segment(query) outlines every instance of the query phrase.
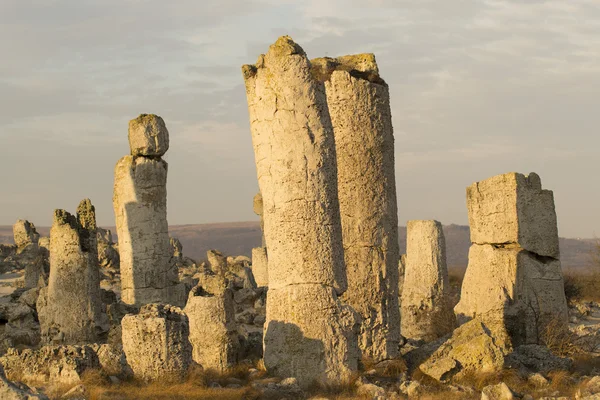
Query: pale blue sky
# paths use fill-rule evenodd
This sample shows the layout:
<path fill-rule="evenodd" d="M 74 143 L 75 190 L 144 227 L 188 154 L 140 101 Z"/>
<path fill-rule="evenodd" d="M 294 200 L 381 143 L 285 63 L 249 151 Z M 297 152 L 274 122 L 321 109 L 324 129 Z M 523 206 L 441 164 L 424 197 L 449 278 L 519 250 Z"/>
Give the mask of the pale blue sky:
<path fill-rule="evenodd" d="M 600 114 L 597 110 L 600 82 L 600 2 L 593 0 L 547 1 L 453 0 L 347 0 L 202 0 L 163 1 L 103 0 L 1 0 L 0 5 L 0 169 L 4 174 L 0 198 L 0 224 L 11 224 L 18 218 L 28 218 L 38 225 L 49 225 L 54 207 L 73 211 L 81 198 L 90 197 L 97 208 L 101 225 L 114 225 L 112 206 L 113 165 L 127 152 L 127 121 L 141 113 L 155 113 L 164 117 L 171 134 L 168 192 L 169 222 L 173 224 L 253 220 L 252 199 L 257 187 L 240 65 L 253 62 L 279 35 L 290 34 L 312 58 L 374 51 L 384 78 L 390 84 L 396 141 L 396 169 L 400 224 L 409 219 L 437 219 L 445 223 L 466 224 L 465 187 L 478 180 L 509 171 L 540 173 L 544 186 L 555 191 L 560 234 L 569 237 L 600 235 L 600 191 L 598 159 Z"/>

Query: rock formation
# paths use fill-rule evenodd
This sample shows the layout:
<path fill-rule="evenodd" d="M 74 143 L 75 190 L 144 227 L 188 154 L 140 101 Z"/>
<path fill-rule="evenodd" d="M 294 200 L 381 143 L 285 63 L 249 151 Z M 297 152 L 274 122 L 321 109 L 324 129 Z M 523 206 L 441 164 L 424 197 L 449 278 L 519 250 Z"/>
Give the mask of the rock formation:
<path fill-rule="evenodd" d="M 446 261 L 446 245 L 441 223 L 437 221 L 416 220 L 407 222 L 407 250 L 403 291 L 401 301 L 402 329 L 402 336 L 409 339 L 429 342 L 439 338 L 452 331 L 455 326 L 455 316 L 450 304 L 448 275 Z"/>
<path fill-rule="evenodd" d="M 516 173 L 508 173 L 475 183 L 466 189 L 472 245 L 469 254 L 469 264 L 463 281 L 461 299 L 455 310 L 461 322 L 479 315 L 488 320 L 499 319 L 504 323 L 515 345 L 541 342 L 548 323 L 566 323 L 568 318 L 559 253 L 556 216 L 552 191 L 543 190 L 539 176 L 533 173 L 528 176 Z"/>
<path fill-rule="evenodd" d="M 135 377 L 145 381 L 181 380 L 185 376 L 192 361 L 192 349 L 189 339 L 189 325 L 187 316 L 177 307 L 159 304 L 149 304 L 143 305 L 138 315 L 128 314 L 122 319 L 122 342 L 125 355 Z"/>
<path fill-rule="evenodd" d="M 19 266 L 23 267 L 24 271 L 24 282 L 23 287 L 27 289 L 34 288 L 45 282 L 39 282 L 47 277 L 46 273 L 48 254 L 47 249 L 39 247 L 39 242 L 40 236 L 37 231 L 34 224 L 26 220 L 19 219 L 13 226 L 13 236 L 16 248 L 15 253 L 15 257 L 18 262 Z"/>
<path fill-rule="evenodd" d="M 253 275 L 258 287 L 268 287 L 269 283 L 268 278 L 268 256 L 266 247 L 252 248 L 252 271 Z"/>
<path fill-rule="evenodd" d="M 63 210 L 56 210 L 50 234 L 50 272 L 48 286 L 41 291 L 37 303 L 42 339 L 45 343 L 70 344 L 79 344 L 96 342 L 106 320 L 103 314 L 100 291 L 96 230 L 95 210 L 89 199 L 85 199 L 79 204 L 76 217 Z"/>
<path fill-rule="evenodd" d="M 268 371 L 279 376 L 297 378 L 300 385 L 308 385 L 317 380 L 333 383 L 345 381 L 357 367 L 358 352 L 355 334 L 355 313 L 336 298 L 346 289 L 346 281 L 337 190 L 337 174 L 334 135 L 328 111 L 324 84 L 313 77 L 310 63 L 303 50 L 288 37 L 281 37 L 269 49 L 266 55 L 261 55 L 256 65 L 244 65 L 243 71 L 246 87 L 259 187 L 263 198 L 264 233 L 268 250 L 268 281 L 269 286 L 264 343 L 264 362 Z"/>
<path fill-rule="evenodd" d="M 160 158 L 168 150 L 169 136 L 163 119 L 155 115 L 143 114 L 129 123 L 129 139 L 131 154 L 120 159 L 115 168 L 114 194 L 113 199 L 119 245 L 121 277 L 122 281 L 121 298 L 124 303 L 139 305 L 155 302 L 162 302 L 179 305 L 185 302 L 182 287 L 178 283 L 170 261 L 170 240 L 168 232 L 166 183 L 167 179 L 167 163 Z"/>
<path fill-rule="evenodd" d="M 15 245 L 19 248 L 23 248 L 30 244 L 38 244 L 40 236 L 37 231 L 33 223 L 26 220 L 19 219 L 13 226 L 13 234 Z"/>
<path fill-rule="evenodd" d="M 325 83 L 328 106 L 334 133 L 337 158 L 337 178 L 343 241 L 348 285 L 348 290 L 344 293 L 343 301 L 353 307 L 362 317 L 361 331 L 359 343 L 363 356 L 377 361 L 397 357 L 400 334 L 400 320 L 398 300 L 398 267 L 399 255 L 397 206 L 395 181 L 394 142 L 388 86 L 379 76 L 378 67 L 373 54 L 360 54 L 335 58 L 320 58 L 312 61 L 313 74 Z"/>
<path fill-rule="evenodd" d="M 268 287 L 268 256 L 264 231 L 263 202 L 262 194 L 260 192 L 253 198 L 253 207 L 254 213 L 260 217 L 261 221 L 262 243 L 261 247 L 253 248 L 252 251 L 252 271 L 257 284 L 260 287 Z"/>
<path fill-rule="evenodd" d="M 212 369 L 223 372 L 236 364 L 239 351 L 239 344 L 236 327 L 233 291 L 227 287 L 227 282 L 224 278 L 217 276 L 207 277 L 191 291 L 184 312 L 188 316 L 190 333 L 189 338 L 193 348 L 192 356 L 194 361 L 201 365 L 205 369 Z"/>
<path fill-rule="evenodd" d="M 477 318 L 461 326 L 455 330 L 450 338 L 438 345 L 434 353 L 419 367 L 422 372 L 439 381 L 446 381 L 453 377 L 475 372 L 493 372 L 501 370 L 504 364 L 504 358 L 512 349 L 508 335 L 501 324 L 488 324 Z"/>

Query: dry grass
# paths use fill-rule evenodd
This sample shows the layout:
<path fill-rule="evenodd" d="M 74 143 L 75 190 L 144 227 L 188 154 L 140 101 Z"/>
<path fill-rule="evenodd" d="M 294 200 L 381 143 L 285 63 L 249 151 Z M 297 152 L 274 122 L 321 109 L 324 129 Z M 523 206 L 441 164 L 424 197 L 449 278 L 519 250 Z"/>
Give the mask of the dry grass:
<path fill-rule="evenodd" d="M 576 355 L 585 353 L 580 344 L 582 338 L 570 331 L 568 324 L 564 321 L 557 319 L 552 319 L 543 326 L 540 336 L 540 342 L 544 345 L 553 353 L 561 357 L 571 357 Z"/>

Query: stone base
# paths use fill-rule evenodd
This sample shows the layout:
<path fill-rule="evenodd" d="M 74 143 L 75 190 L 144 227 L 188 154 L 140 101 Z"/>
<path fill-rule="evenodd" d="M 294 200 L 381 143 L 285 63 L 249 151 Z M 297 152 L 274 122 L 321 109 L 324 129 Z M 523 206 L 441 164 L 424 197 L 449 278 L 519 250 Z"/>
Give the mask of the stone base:
<path fill-rule="evenodd" d="M 268 372 L 279 377 L 295 377 L 301 386 L 305 387 L 317 382 L 330 384 L 343 383 L 349 380 L 358 367 L 359 353 L 357 339 L 358 320 L 356 315 L 350 307 L 344 306 L 339 302 L 333 288 L 316 284 L 301 284 L 278 289 L 269 289 L 267 303 L 267 321 L 265 325 L 264 348 L 264 361 Z"/>

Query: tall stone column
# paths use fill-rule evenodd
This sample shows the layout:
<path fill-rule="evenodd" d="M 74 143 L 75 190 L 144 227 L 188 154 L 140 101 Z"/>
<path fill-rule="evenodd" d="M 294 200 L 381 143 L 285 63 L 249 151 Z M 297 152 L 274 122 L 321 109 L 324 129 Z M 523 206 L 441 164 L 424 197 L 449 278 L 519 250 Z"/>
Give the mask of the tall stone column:
<path fill-rule="evenodd" d="M 76 217 L 63 210 L 56 210 L 50 234 L 50 272 L 48 286 L 41 290 L 37 305 L 43 343 L 73 344 L 94 343 L 99 339 L 97 335 L 101 330 L 101 325 L 107 321 L 103 314 L 100 290 L 100 283 L 97 251 L 95 210 L 89 199 L 85 199 L 79 204 Z"/>
<path fill-rule="evenodd" d="M 121 278 L 121 298 L 124 303 L 139 305 L 158 302 L 180 305 L 186 301 L 179 292 L 180 286 L 172 274 L 170 238 L 168 233 L 167 210 L 167 193 L 166 188 L 168 164 L 161 158 L 169 148 L 169 133 L 162 118 L 155 115 L 143 114 L 129 123 L 129 141 L 131 154 L 120 159 L 116 164 L 113 201 L 119 245 Z"/>
<path fill-rule="evenodd" d="M 34 224 L 26 220 L 19 219 L 13 226 L 13 235 L 19 263 L 24 266 L 24 288 L 28 289 L 37 287 L 39 284 L 43 285 L 43 282 L 47 276 L 45 270 L 47 266 L 48 258 L 48 253 L 47 249 L 40 247 L 39 244 L 40 235 L 38 233 Z"/>
<path fill-rule="evenodd" d="M 259 187 L 263 198 L 264 233 L 268 250 L 268 272 L 269 288 L 264 339 L 264 361 L 268 372 L 285 377 L 296 377 L 301 385 L 306 386 L 317 380 L 331 383 L 346 381 L 357 368 L 358 352 L 355 333 L 356 317 L 354 311 L 342 305 L 337 296 L 346 289 L 346 282 L 337 191 L 337 174 L 334 135 L 328 111 L 324 85 L 312 76 L 310 63 L 303 50 L 288 37 L 281 37 L 269 49 L 266 55 L 261 55 L 256 65 L 244 65 L 243 71 L 246 87 Z"/>
<path fill-rule="evenodd" d="M 398 299 L 398 267 L 399 257 L 397 208 L 394 155 L 394 142 L 388 85 L 380 78 L 374 54 L 360 54 L 335 58 L 321 58 L 312 61 L 313 73 L 325 83 L 327 102 L 334 132 L 337 158 L 337 177 L 345 260 L 347 271 L 348 290 L 344 293 L 343 301 L 353 307 L 362 317 L 361 333 L 359 337 L 359 344 L 364 357 L 377 361 L 397 357 L 400 337 L 400 319 Z"/>
<path fill-rule="evenodd" d="M 258 287 L 264 287 L 268 286 L 268 257 L 265 237 L 264 232 L 263 203 L 263 200 L 260 192 L 253 198 L 253 207 L 254 213 L 260 217 L 261 230 L 262 236 L 262 243 L 261 247 L 253 248 L 252 251 L 252 271 Z"/>
<path fill-rule="evenodd" d="M 560 259 L 557 221 L 552 191 L 542 189 L 540 177 L 533 172 L 528 176 L 516 173 L 508 173 L 475 183 L 467 189 L 467 201 L 472 244 L 469 254 L 469 264 L 462 284 L 461 300 L 454 309 L 461 323 L 478 316 L 491 320 L 501 320 L 515 345 L 541 342 L 548 324 L 566 324 L 568 316 Z"/>
<path fill-rule="evenodd" d="M 430 220 L 421 221 L 408 221 L 407 228 L 407 250 L 403 291 L 401 299 L 402 335 L 409 339 L 430 342 L 452 331 L 456 325 L 455 316 L 450 303 L 448 274 L 446 260 L 446 250 L 445 239 L 441 222 Z"/>

